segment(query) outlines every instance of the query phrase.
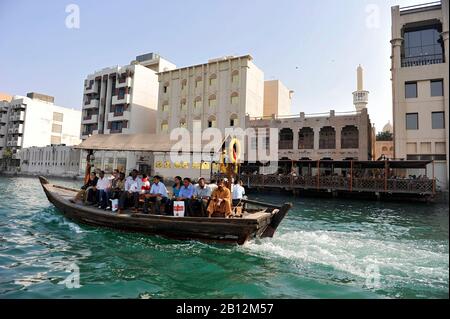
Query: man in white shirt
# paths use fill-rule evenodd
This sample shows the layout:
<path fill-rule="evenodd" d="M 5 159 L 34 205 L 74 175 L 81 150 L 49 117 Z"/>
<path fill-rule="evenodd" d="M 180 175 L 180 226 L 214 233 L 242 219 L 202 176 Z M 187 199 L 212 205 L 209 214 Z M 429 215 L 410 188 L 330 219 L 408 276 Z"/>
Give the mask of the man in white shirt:
<path fill-rule="evenodd" d="M 232 191 L 232 200 L 233 206 L 237 206 L 239 202 L 243 199 L 244 199 L 245 191 L 245 187 L 244 189 L 242 180 L 236 180 Z"/>
<path fill-rule="evenodd" d="M 202 176 L 198 181 L 194 188 L 194 192 L 192 197 L 189 201 L 190 212 L 189 216 L 198 217 L 206 217 L 207 215 L 206 209 L 211 196 L 211 188 L 206 184 L 205 180 Z"/>
<path fill-rule="evenodd" d="M 107 208 L 108 200 L 108 192 L 111 187 L 111 181 L 109 178 L 105 177 L 105 173 L 104 171 L 100 171 L 99 176 L 96 187 L 97 191 L 97 195 L 98 203 L 99 204 L 98 208 L 105 209 Z"/>
<path fill-rule="evenodd" d="M 165 212 L 165 205 L 169 203 L 168 196 L 166 187 L 161 181 L 161 177 L 157 175 L 153 177 L 153 183 L 149 193 L 145 195 L 143 213 L 148 214 L 148 208 L 150 202 L 154 203 L 155 207 L 155 213 L 159 215 L 161 212 L 161 206 L 163 205 Z"/>
<path fill-rule="evenodd" d="M 209 189 L 210 187 L 211 193 L 218 188 L 217 184 L 215 179 L 211 179 L 210 183 L 208 185 Z"/>
<path fill-rule="evenodd" d="M 138 176 L 138 172 L 135 168 L 131 173 L 131 175 L 126 179 L 125 186 L 125 191 L 121 195 L 119 202 L 119 215 L 123 210 L 125 208 L 125 204 L 127 200 L 131 200 L 134 208 L 132 211 L 137 212 L 139 204 L 139 196 L 142 186 L 142 180 Z"/>

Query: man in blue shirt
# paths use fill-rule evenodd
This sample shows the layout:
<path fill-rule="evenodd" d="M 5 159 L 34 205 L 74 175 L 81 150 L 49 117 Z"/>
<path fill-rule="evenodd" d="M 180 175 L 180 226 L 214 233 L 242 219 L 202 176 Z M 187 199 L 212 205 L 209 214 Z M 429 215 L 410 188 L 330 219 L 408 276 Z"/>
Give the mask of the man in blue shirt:
<path fill-rule="evenodd" d="M 183 184 L 180 189 L 178 196 L 176 199 L 178 201 L 184 201 L 185 203 L 185 216 L 189 216 L 190 215 L 189 208 L 189 202 L 192 197 L 194 193 L 194 187 L 191 182 L 191 179 L 187 177 L 183 179 Z"/>
<path fill-rule="evenodd" d="M 153 183 L 150 190 L 148 194 L 145 194 L 143 213 L 147 214 L 148 210 L 149 202 L 154 203 L 155 207 L 155 214 L 161 214 L 161 206 L 163 205 L 164 208 L 169 201 L 166 187 L 161 181 L 161 177 L 157 175 L 153 179 Z M 162 210 L 165 211 L 165 209 Z"/>

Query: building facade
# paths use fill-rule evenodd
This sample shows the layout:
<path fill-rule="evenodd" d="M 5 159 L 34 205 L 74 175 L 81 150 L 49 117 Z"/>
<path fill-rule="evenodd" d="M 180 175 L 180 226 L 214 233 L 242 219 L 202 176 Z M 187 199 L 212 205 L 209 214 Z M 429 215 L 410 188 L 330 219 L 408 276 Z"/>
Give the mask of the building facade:
<path fill-rule="evenodd" d="M 449 92 L 449 0 L 427 4 L 402 8 L 398 6 L 392 7 L 392 52 L 391 57 L 394 133 L 394 158 L 414 160 L 435 160 L 435 175 L 441 183 L 441 187 L 448 188 L 448 144 L 449 132 L 448 128 Z"/>
<path fill-rule="evenodd" d="M 199 122 L 202 129 L 216 127 L 223 131 L 229 127 L 242 127 L 245 123 L 245 116 L 263 116 L 264 90 L 264 73 L 253 63 L 251 55 L 237 56 L 231 56 L 210 60 L 207 63 L 185 67 L 159 73 L 159 84 L 158 114 L 157 133 L 167 133 L 175 128 L 182 127 L 192 130 L 194 122 Z"/>
<path fill-rule="evenodd" d="M 94 134 L 122 134 L 155 133 L 156 129 L 159 85 L 157 72 L 167 71 L 177 67 L 154 52 L 138 56 L 127 66 L 106 68 L 89 75 L 85 80 L 82 111 L 81 128 L 81 136 L 83 140 Z M 104 151 L 95 153 L 96 161 L 95 167 L 110 172 L 113 167 L 126 171 L 140 167 L 145 171 L 145 165 L 150 166 L 153 160 L 143 161 L 152 154 L 136 154 L 132 152 L 111 152 Z M 86 157 L 85 152 L 81 152 L 80 165 L 80 175 L 84 172 Z"/>
<path fill-rule="evenodd" d="M 137 58 L 128 65 L 120 67 L 119 66 L 103 69 L 87 76 L 84 86 L 81 127 L 81 138 L 85 139 L 92 134 L 113 134 L 154 133 L 156 129 L 156 115 L 158 103 L 158 79 L 157 72 L 176 67 L 158 55 L 152 53 L 136 57 Z"/>
<path fill-rule="evenodd" d="M 64 177 L 73 177 L 78 175 L 79 171 L 80 150 L 75 149 L 71 146 L 59 145 L 50 145 L 52 146 L 22 148 L 17 154 L 17 158 L 20 159 L 20 173 L 35 175 L 44 175 Z"/>
<path fill-rule="evenodd" d="M 332 110 L 327 114 L 309 116 L 302 112 L 299 116 L 279 117 L 274 116 L 270 118 L 247 118 L 247 127 L 253 128 L 257 131 L 258 128 L 277 128 L 279 133 L 278 144 L 279 160 L 322 160 L 326 159 L 339 160 L 351 159 L 356 160 L 372 160 L 372 128 L 367 109 L 363 108 L 360 112 L 355 111 L 344 113 L 337 113 Z"/>
<path fill-rule="evenodd" d="M 80 130 L 78 119 L 82 116 L 80 111 L 55 105 L 53 97 L 37 93 L 28 93 L 27 97 L 21 96 L 14 96 L 10 102 L 0 102 L 0 155 L 7 149 L 14 155 L 19 149 L 34 146 L 44 146 L 52 144 L 59 144 L 74 145 L 80 142 L 79 136 Z"/>

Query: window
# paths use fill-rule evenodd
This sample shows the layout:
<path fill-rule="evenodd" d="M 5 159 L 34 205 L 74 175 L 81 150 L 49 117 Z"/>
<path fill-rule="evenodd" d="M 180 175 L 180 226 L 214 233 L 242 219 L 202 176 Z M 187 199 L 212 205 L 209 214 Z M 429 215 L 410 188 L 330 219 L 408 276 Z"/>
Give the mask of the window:
<path fill-rule="evenodd" d="M 197 98 L 194 103 L 194 108 L 197 110 L 201 109 L 202 105 L 202 102 L 200 98 Z"/>
<path fill-rule="evenodd" d="M 308 127 L 303 128 L 299 130 L 298 148 L 301 149 L 313 149 L 314 147 L 314 132 L 312 128 Z"/>
<path fill-rule="evenodd" d="M 233 84 L 238 84 L 239 82 L 239 73 L 238 71 L 234 71 L 232 74 L 232 79 L 231 79 Z"/>
<path fill-rule="evenodd" d="M 333 127 L 329 126 L 325 126 L 320 129 L 319 134 L 319 148 L 322 149 L 335 149 L 336 147 L 336 143 L 335 130 Z"/>
<path fill-rule="evenodd" d="M 432 129 L 444 129 L 445 127 L 445 123 L 444 112 L 432 112 Z"/>
<path fill-rule="evenodd" d="M 405 85 L 405 98 L 417 98 L 417 82 L 406 82 Z"/>
<path fill-rule="evenodd" d="M 111 131 L 121 131 L 122 129 L 122 125 L 124 124 L 120 121 L 113 121 L 115 122 L 111 122 Z"/>
<path fill-rule="evenodd" d="M 53 121 L 63 122 L 63 113 L 55 112 L 53 112 Z"/>
<path fill-rule="evenodd" d="M 196 78 L 195 87 L 197 88 L 201 88 L 203 86 L 203 82 L 199 77 L 197 80 Z"/>
<path fill-rule="evenodd" d="M 238 126 L 239 121 L 238 120 L 236 115 L 232 115 L 230 119 L 230 127 L 234 127 Z"/>
<path fill-rule="evenodd" d="M 352 125 L 346 125 L 341 131 L 341 148 L 344 149 L 358 148 L 359 146 L 359 131 L 357 127 Z"/>
<path fill-rule="evenodd" d="M 443 63 L 443 42 L 440 34 L 442 31 L 442 24 L 435 24 L 433 25 L 409 28 L 405 29 L 403 36 L 404 40 L 404 44 L 402 48 L 402 67 L 406 67 L 426 65 L 439 63 Z"/>
<path fill-rule="evenodd" d="M 187 106 L 186 101 L 184 98 L 181 102 L 180 106 L 181 105 L 180 109 L 181 107 L 181 111 L 185 111 L 184 112 L 187 110 Z"/>
<path fill-rule="evenodd" d="M 52 124 L 52 133 L 62 133 L 62 125 L 56 124 Z"/>
<path fill-rule="evenodd" d="M 418 113 L 407 113 L 406 116 L 406 129 L 409 130 L 418 130 Z"/>
<path fill-rule="evenodd" d="M 181 83 L 181 90 L 184 91 L 186 87 L 187 83 L 187 80 L 185 79 L 183 79 Z"/>
<path fill-rule="evenodd" d="M 182 119 L 179 124 L 180 128 L 187 128 L 187 125 L 186 120 Z"/>
<path fill-rule="evenodd" d="M 166 93 L 167 93 L 168 89 L 168 87 L 169 86 L 165 85 L 163 87 L 163 92 Z"/>
<path fill-rule="evenodd" d="M 215 86 L 217 82 L 217 79 L 215 74 L 211 75 L 211 76 L 209 80 L 209 85 L 211 86 Z"/>
<path fill-rule="evenodd" d="M 168 112 L 169 110 L 169 105 L 166 103 L 162 105 L 162 111 L 164 112 Z"/>
<path fill-rule="evenodd" d="M 209 119 L 208 122 L 208 128 L 215 128 L 216 126 L 216 119 L 213 117 Z"/>
<path fill-rule="evenodd" d="M 161 123 L 161 130 L 164 134 L 165 133 L 168 131 L 169 128 L 168 125 L 169 124 L 165 121 Z"/>
<path fill-rule="evenodd" d="M 231 104 L 234 105 L 238 105 L 239 103 L 239 97 L 238 93 L 234 92 L 233 94 L 232 92 L 231 99 Z"/>
<path fill-rule="evenodd" d="M 440 80 L 434 80 L 430 81 L 431 96 L 443 96 L 443 81 L 442 79 Z"/>
<path fill-rule="evenodd" d="M 216 107 L 217 103 L 217 101 L 215 97 L 214 98 L 210 98 L 208 102 L 209 106 L 209 107 L 214 108 L 212 107 Z"/>

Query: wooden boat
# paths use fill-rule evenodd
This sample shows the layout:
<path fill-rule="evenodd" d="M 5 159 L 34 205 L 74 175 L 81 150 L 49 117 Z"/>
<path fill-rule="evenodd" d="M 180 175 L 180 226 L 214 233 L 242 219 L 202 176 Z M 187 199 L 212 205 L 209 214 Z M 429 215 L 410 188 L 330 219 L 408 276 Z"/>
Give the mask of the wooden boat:
<path fill-rule="evenodd" d="M 106 227 L 124 231 L 135 232 L 153 235 L 158 235 L 169 238 L 187 240 L 195 240 L 211 242 L 243 244 L 254 237 L 259 238 L 272 237 L 280 223 L 293 205 L 289 203 L 278 206 L 249 200 L 245 200 L 247 206 L 241 218 L 234 218 L 180 217 L 134 213 L 125 211 L 125 214 L 118 214 L 93 207 L 74 201 L 75 196 L 79 190 L 51 184 L 45 177 L 39 177 L 40 182 L 49 201 L 66 217 L 76 222 L 94 226 Z"/>

